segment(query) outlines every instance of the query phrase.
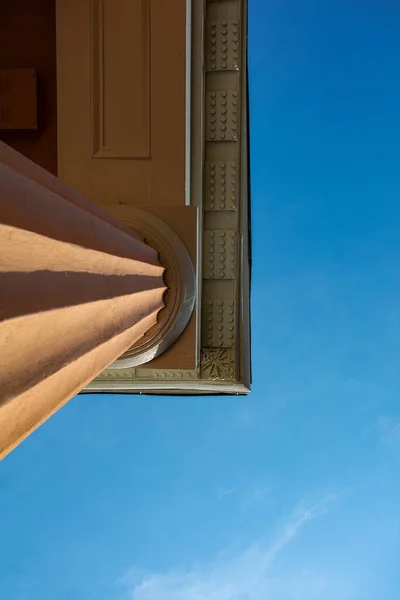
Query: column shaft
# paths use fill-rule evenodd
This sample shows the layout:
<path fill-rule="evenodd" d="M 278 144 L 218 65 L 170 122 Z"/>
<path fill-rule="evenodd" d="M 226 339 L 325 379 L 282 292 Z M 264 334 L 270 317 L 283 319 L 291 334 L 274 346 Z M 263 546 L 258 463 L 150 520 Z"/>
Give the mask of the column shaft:
<path fill-rule="evenodd" d="M 164 282 L 163 273 L 156 251 L 145 244 L 130 230 L 85 198 L 5 145 L 0 144 L 0 459 L 24 438 L 64 404 L 156 324 L 158 311 L 163 307 Z"/>

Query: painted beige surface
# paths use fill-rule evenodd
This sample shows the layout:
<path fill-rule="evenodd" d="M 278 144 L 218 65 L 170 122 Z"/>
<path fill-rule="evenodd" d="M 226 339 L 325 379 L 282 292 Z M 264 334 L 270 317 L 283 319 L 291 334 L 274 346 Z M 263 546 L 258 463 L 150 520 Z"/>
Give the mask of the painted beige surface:
<path fill-rule="evenodd" d="M 57 30 L 58 128 L 58 161 L 59 177 L 94 201 L 104 204 L 124 203 L 136 206 L 160 205 L 169 206 L 183 205 L 185 201 L 185 82 L 186 56 L 186 0 L 75 0 L 56 0 Z"/>
<path fill-rule="evenodd" d="M 157 253 L 112 218 L 32 163 L 0 143 L 0 345 L 2 356 L 0 367 L 0 458 L 4 456 L 32 431 L 77 393 L 156 323 L 159 310 L 163 307 L 163 295 L 166 289 L 163 278 L 164 269 L 158 262 Z"/>
<path fill-rule="evenodd" d="M 38 129 L 37 103 L 37 74 L 36 69 L 0 69 L 0 131 L 7 130 L 34 130 Z"/>
<path fill-rule="evenodd" d="M 16 130 L 0 131 L 0 140 L 6 143 L 55 175 L 57 174 L 57 123 L 56 98 L 57 92 L 55 10 L 55 0 L 5 0 L 0 2 L 0 68 L 9 69 L 24 69 L 28 67 L 35 68 L 38 76 L 37 81 L 37 106 L 38 128 L 34 130 Z"/>

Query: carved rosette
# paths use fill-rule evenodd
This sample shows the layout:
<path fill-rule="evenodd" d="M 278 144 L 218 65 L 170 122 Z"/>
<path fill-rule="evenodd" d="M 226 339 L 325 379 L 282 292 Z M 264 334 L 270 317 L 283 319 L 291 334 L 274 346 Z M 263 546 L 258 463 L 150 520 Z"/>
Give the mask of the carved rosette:
<path fill-rule="evenodd" d="M 233 352 L 228 349 L 222 348 L 202 348 L 201 357 L 201 373 L 203 378 L 205 377 L 212 380 L 231 380 L 235 378 L 235 366 Z"/>

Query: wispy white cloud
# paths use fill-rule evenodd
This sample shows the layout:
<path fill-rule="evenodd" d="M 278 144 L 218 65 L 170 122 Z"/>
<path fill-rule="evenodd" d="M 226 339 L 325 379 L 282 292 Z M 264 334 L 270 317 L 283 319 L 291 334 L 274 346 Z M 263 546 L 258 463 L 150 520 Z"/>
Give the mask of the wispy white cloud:
<path fill-rule="evenodd" d="M 122 582 L 128 591 L 122 598 L 126 600 L 292 600 L 318 598 L 331 586 L 331 582 L 326 582 L 323 576 L 312 571 L 297 573 L 295 579 L 288 574 L 283 577 L 274 572 L 273 566 L 276 559 L 300 532 L 308 522 L 325 514 L 330 510 L 337 496 L 330 495 L 311 506 L 297 509 L 283 525 L 274 539 L 268 543 L 255 543 L 237 556 L 228 558 L 226 553 L 219 556 L 209 564 L 194 564 L 186 570 L 174 569 L 167 572 L 153 573 L 143 573 L 133 570 L 126 574 Z"/>
<path fill-rule="evenodd" d="M 380 416 L 377 422 L 377 426 L 381 436 L 382 440 L 395 451 L 397 458 L 400 459 L 400 417 L 386 417 Z"/>
<path fill-rule="evenodd" d="M 237 487 L 233 487 L 231 488 L 220 488 L 217 493 L 217 496 L 218 500 L 221 500 L 228 496 L 229 496 L 239 491 L 239 488 Z"/>
<path fill-rule="evenodd" d="M 264 502 L 266 499 L 270 497 L 273 492 L 274 489 L 272 485 L 264 484 L 265 485 L 261 485 L 254 487 L 251 491 L 251 498 L 253 502 L 258 503 Z"/>

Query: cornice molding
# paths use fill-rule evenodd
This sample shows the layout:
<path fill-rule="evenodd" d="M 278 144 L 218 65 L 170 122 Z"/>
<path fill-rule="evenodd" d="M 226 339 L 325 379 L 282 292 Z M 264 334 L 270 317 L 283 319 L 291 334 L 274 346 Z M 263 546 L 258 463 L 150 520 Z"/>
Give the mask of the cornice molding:
<path fill-rule="evenodd" d="M 199 207 L 196 285 L 197 336 L 200 361 L 197 370 L 189 371 L 152 369 L 150 364 L 137 369 L 108 370 L 89 385 L 85 391 L 129 392 L 133 393 L 244 394 L 250 390 L 250 276 L 248 128 L 247 51 L 247 0 L 210 0 L 202 2 L 191 1 L 191 70 L 191 94 L 190 169 L 186 189 L 191 189 L 187 200 Z M 117 375 L 108 376 L 111 371 Z"/>

